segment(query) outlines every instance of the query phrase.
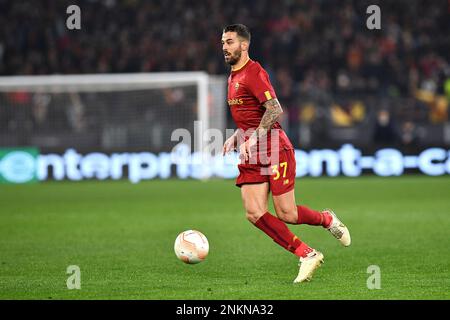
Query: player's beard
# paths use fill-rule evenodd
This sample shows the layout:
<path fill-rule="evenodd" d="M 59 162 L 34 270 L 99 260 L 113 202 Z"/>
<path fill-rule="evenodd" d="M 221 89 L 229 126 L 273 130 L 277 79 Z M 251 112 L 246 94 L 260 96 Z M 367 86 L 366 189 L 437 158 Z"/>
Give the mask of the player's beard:
<path fill-rule="evenodd" d="M 240 59 L 241 58 L 242 50 L 238 49 L 233 53 L 229 52 L 230 54 L 229 56 L 225 56 L 225 62 L 232 66 L 236 64 Z"/>

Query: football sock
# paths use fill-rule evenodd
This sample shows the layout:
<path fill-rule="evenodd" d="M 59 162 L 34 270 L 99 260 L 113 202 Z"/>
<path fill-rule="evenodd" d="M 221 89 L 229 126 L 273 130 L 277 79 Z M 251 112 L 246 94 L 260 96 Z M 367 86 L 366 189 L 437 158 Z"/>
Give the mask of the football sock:
<path fill-rule="evenodd" d="M 307 254 L 313 251 L 313 249 L 309 247 L 306 243 L 302 242 L 300 246 L 295 250 L 294 254 L 300 257 L 306 257 Z"/>
<path fill-rule="evenodd" d="M 311 209 L 305 206 L 297 206 L 298 218 L 297 224 L 320 225 L 326 228 L 329 226 L 332 220 L 332 216 L 329 213 L 325 212 L 324 213 L 317 211 Z"/>
<path fill-rule="evenodd" d="M 264 232 L 282 247 L 300 257 L 304 257 L 307 253 L 313 251 L 309 247 L 290 231 L 286 224 L 276 217 L 272 215 L 268 212 L 267 212 L 256 221 L 255 226 Z"/>

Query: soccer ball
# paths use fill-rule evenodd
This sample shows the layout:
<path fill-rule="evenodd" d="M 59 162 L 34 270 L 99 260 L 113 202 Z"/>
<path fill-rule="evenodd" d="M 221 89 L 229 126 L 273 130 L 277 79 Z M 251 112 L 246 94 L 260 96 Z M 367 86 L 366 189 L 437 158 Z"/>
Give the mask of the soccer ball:
<path fill-rule="evenodd" d="M 175 241 L 174 248 L 175 253 L 178 258 L 182 261 L 188 264 L 195 264 L 201 262 L 205 259 L 209 252 L 209 244 L 207 239 L 204 234 L 198 231 L 194 230 L 188 230 L 179 234 Z"/>

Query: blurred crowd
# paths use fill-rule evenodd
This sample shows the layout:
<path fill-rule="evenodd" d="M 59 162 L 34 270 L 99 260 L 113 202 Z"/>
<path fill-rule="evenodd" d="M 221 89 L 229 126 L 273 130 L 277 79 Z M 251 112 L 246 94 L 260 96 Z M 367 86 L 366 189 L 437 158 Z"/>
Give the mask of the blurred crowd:
<path fill-rule="evenodd" d="M 267 69 L 283 106 L 288 110 L 285 122 L 288 130 L 296 132 L 302 123 L 313 123 L 326 117 L 335 126 L 347 127 L 356 125 L 371 116 L 379 124 L 387 118 L 405 117 L 401 121 L 417 124 L 424 121 L 435 124 L 448 122 L 448 107 L 450 99 L 450 0 L 313 0 L 242 0 L 195 1 L 189 0 L 149 1 L 127 0 L 90 0 L 80 1 L 26 0 L 16 1 L 0 0 L 0 75 L 68 74 L 204 70 L 211 74 L 227 74 L 229 69 L 223 62 L 220 39 L 223 26 L 233 23 L 245 23 L 252 32 L 251 56 Z M 81 30 L 67 30 L 66 25 L 66 7 L 75 3 L 81 8 Z M 377 3 L 381 9 L 381 30 L 368 30 L 366 7 Z M 391 102 L 401 98 L 402 107 Z M 374 102 L 367 101 L 366 96 L 374 97 Z M 374 139 L 384 135 L 375 133 Z"/>

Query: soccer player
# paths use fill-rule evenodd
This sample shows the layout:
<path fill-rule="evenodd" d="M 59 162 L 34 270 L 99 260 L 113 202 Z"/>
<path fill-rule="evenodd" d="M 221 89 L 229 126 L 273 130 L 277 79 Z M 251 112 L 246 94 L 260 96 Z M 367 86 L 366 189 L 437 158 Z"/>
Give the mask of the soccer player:
<path fill-rule="evenodd" d="M 259 63 L 250 59 L 249 50 L 251 36 L 247 26 L 240 24 L 224 27 L 222 38 L 222 45 L 225 62 L 231 66 L 231 73 L 228 79 L 228 104 L 233 118 L 238 128 L 232 136 L 225 141 L 223 148 L 223 155 L 239 148 L 241 162 L 238 166 L 240 173 L 235 184 L 240 188 L 247 219 L 285 249 L 299 257 L 299 272 L 294 283 L 311 280 L 314 271 L 323 263 L 324 257 L 322 253 L 310 247 L 291 232 L 286 224 L 305 224 L 324 227 L 344 246 L 349 246 L 351 241 L 349 231 L 332 210 L 316 211 L 304 206 L 296 204 L 294 190 L 296 167 L 294 148 L 277 120 L 283 112 L 267 73 Z M 271 191 L 277 218 L 268 212 L 268 198 Z"/>

